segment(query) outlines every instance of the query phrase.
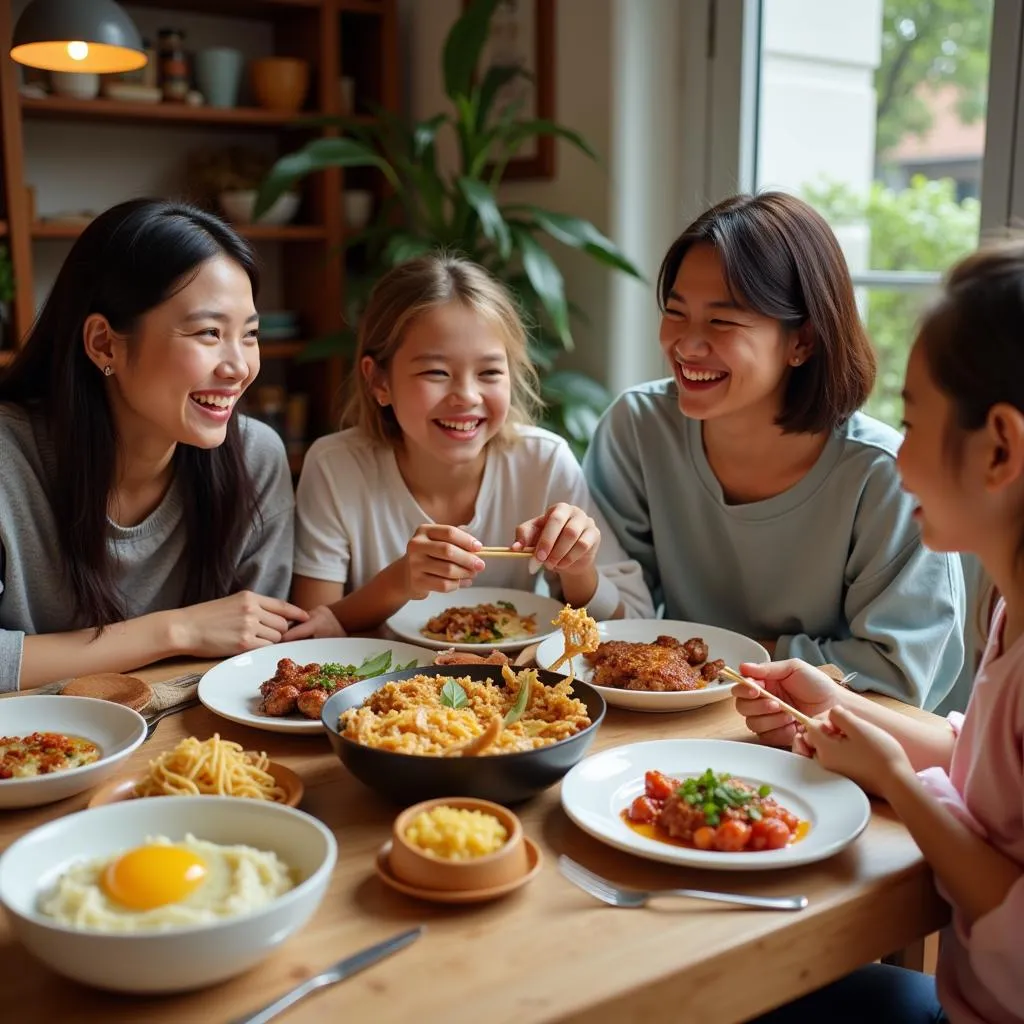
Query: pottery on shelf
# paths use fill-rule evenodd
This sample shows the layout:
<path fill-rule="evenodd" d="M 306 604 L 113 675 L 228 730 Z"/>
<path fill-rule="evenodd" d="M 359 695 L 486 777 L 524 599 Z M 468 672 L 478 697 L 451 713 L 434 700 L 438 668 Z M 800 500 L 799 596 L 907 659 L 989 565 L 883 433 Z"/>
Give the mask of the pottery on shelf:
<path fill-rule="evenodd" d="M 309 86 L 310 67 L 307 61 L 286 57 L 268 57 L 253 60 L 250 65 L 252 88 L 258 104 L 263 108 L 282 113 L 296 113 L 302 109 Z"/>
<path fill-rule="evenodd" d="M 196 82 L 208 105 L 220 108 L 231 108 L 237 105 L 245 59 L 241 51 L 227 47 L 211 47 L 199 51 L 195 56 L 194 65 Z"/>
<path fill-rule="evenodd" d="M 54 93 L 60 96 L 86 100 L 95 98 L 99 95 L 100 87 L 100 77 L 97 73 L 79 72 L 64 72 L 50 71 L 51 82 Z"/>
<path fill-rule="evenodd" d="M 245 225 L 253 223 L 253 212 L 258 190 L 232 190 L 219 193 L 219 203 L 227 219 L 234 224 Z M 289 223 L 297 213 L 300 202 L 300 194 L 288 192 L 281 195 L 256 223 L 271 226 L 279 226 Z"/>

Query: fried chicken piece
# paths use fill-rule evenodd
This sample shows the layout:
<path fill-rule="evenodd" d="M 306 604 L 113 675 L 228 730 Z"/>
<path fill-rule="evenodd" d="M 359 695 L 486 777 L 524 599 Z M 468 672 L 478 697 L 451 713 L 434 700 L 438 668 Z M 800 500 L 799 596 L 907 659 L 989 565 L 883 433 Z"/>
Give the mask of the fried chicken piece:
<path fill-rule="evenodd" d="M 682 645 L 672 637 L 659 637 L 655 643 L 638 643 L 623 641 L 605 641 L 593 654 L 585 656 L 594 667 L 593 681 L 596 685 L 637 691 L 672 692 L 703 688 L 705 684 L 698 669 L 689 663 Z"/>
<path fill-rule="evenodd" d="M 289 683 L 279 685 L 265 695 L 261 707 L 261 711 L 269 716 L 278 717 L 290 714 L 296 710 L 298 700 L 302 692 L 297 686 Z"/>
<path fill-rule="evenodd" d="M 486 656 L 478 655 L 471 652 L 463 652 L 450 649 L 437 655 L 434 662 L 435 665 L 470 665 L 483 664 L 499 666 L 509 664 L 510 660 L 506 654 L 496 650 L 492 651 Z"/>
<path fill-rule="evenodd" d="M 705 641 L 699 637 L 695 637 L 688 640 L 681 645 L 683 651 L 689 663 L 694 666 L 699 666 L 705 663 L 708 657 L 708 647 Z M 662 639 L 668 638 L 659 638 L 659 642 Z"/>
<path fill-rule="evenodd" d="M 297 699 L 297 709 L 308 718 L 319 720 L 323 706 L 331 695 L 325 688 L 312 688 L 300 693 Z"/>
<path fill-rule="evenodd" d="M 725 662 L 721 658 L 716 660 L 707 662 L 700 668 L 701 677 L 708 683 L 716 681 L 725 667 Z"/>

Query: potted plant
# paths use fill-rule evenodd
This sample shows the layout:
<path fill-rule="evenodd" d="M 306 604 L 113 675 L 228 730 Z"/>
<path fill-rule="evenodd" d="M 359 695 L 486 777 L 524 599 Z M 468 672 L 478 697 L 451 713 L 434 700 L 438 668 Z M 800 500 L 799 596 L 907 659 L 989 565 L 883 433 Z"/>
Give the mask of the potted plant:
<path fill-rule="evenodd" d="M 15 282 L 13 267 L 8 248 L 5 244 L 0 244 L 0 349 L 5 348 L 7 328 L 10 322 L 10 304 L 13 300 L 15 295 Z"/>
<path fill-rule="evenodd" d="M 525 71 L 514 67 L 492 67 L 480 78 L 476 73 L 498 0 L 475 0 L 452 27 L 445 41 L 442 60 L 445 89 L 453 108 L 417 123 L 380 108 L 370 124 L 346 117 L 325 119 L 339 130 L 339 137 L 319 138 L 277 161 L 263 183 L 256 204 L 257 216 L 305 176 L 329 168 L 377 168 L 389 185 L 372 223 L 345 243 L 361 247 L 365 273 L 348 279 L 348 329 L 310 343 L 302 358 L 314 359 L 352 352 L 355 320 L 371 284 L 390 266 L 439 246 L 456 250 L 479 262 L 507 284 L 517 298 L 532 336 L 532 356 L 541 373 L 547 425 L 565 436 L 581 453 L 610 397 L 603 385 L 582 374 L 556 367 L 558 356 L 573 347 L 571 315 L 579 312 L 567 298 L 561 272 L 541 240 L 546 238 L 582 251 L 599 262 L 640 278 L 634 265 L 588 221 L 526 203 L 503 202 L 498 195 L 508 162 L 530 140 L 545 134 L 562 138 L 594 160 L 597 156 L 579 133 L 548 119 L 521 120 L 521 106 L 497 104 L 502 89 Z M 459 160 L 452 170 L 442 170 L 436 162 L 436 139 L 445 130 L 456 133 Z"/>
<path fill-rule="evenodd" d="M 219 149 L 199 151 L 190 154 L 186 173 L 187 187 L 191 198 L 204 208 L 221 211 L 232 224 L 242 225 L 253 223 L 257 218 L 261 224 L 271 225 L 288 223 L 296 214 L 301 199 L 296 191 L 284 190 L 278 195 L 273 203 L 257 216 L 254 209 L 259 187 L 273 163 L 272 157 L 244 147 L 228 147 Z"/>

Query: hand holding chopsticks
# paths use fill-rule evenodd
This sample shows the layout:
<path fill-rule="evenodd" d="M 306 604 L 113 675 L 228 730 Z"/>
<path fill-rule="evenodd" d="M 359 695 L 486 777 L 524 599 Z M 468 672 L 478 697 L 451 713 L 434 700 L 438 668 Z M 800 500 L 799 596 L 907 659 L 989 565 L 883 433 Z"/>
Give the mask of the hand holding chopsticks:
<path fill-rule="evenodd" d="M 799 711 L 776 695 L 766 689 L 753 679 L 742 676 L 734 670 L 726 666 L 721 670 L 721 674 L 737 683 L 743 684 L 758 691 L 761 696 L 773 701 L 783 710 L 806 727 L 811 725 L 820 724 L 813 718 Z"/>
<path fill-rule="evenodd" d="M 497 557 L 524 557 L 529 558 L 533 556 L 535 548 L 531 547 L 518 548 L 495 546 L 485 546 L 476 550 L 476 554 L 484 560 Z"/>

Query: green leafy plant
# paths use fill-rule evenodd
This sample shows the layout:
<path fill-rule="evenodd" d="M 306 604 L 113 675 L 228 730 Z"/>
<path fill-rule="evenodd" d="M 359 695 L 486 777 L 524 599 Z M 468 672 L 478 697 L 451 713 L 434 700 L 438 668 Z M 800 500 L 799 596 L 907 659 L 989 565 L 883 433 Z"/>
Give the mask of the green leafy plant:
<path fill-rule="evenodd" d="M 452 27 L 443 46 L 443 82 L 453 109 L 415 123 L 386 110 L 377 109 L 372 123 L 350 118 L 323 119 L 339 130 L 339 137 L 318 138 L 277 161 L 262 185 L 256 206 L 256 217 L 301 178 L 328 168 L 375 168 L 387 182 L 387 190 L 373 223 L 345 243 L 363 255 L 363 273 L 348 278 L 348 308 L 357 315 L 373 282 L 391 266 L 437 248 L 456 251 L 482 264 L 508 286 L 518 301 L 531 337 L 531 355 L 541 374 L 546 425 L 565 436 L 580 454 L 611 396 L 600 383 L 582 374 L 556 367 L 557 357 L 573 348 L 571 317 L 580 313 L 567 297 L 562 273 L 544 243 L 551 240 L 583 252 L 600 263 L 639 278 L 639 272 L 623 253 L 589 221 L 527 203 L 502 202 L 499 191 L 510 160 L 530 141 L 542 136 L 560 137 L 595 161 L 598 157 L 578 132 L 548 119 L 522 119 L 522 101 L 503 102 L 503 89 L 527 74 L 519 67 L 491 67 L 480 76 L 477 71 L 498 0 L 474 0 Z M 302 356 L 312 360 L 354 351 L 354 323 L 343 332 L 311 342 Z M 455 133 L 458 155 L 452 170 L 439 167 L 436 142 L 443 131 Z"/>
<path fill-rule="evenodd" d="M 15 294 L 15 281 L 12 263 L 8 247 L 4 244 L 0 244 L 0 305 L 5 305 L 13 301 Z"/>

